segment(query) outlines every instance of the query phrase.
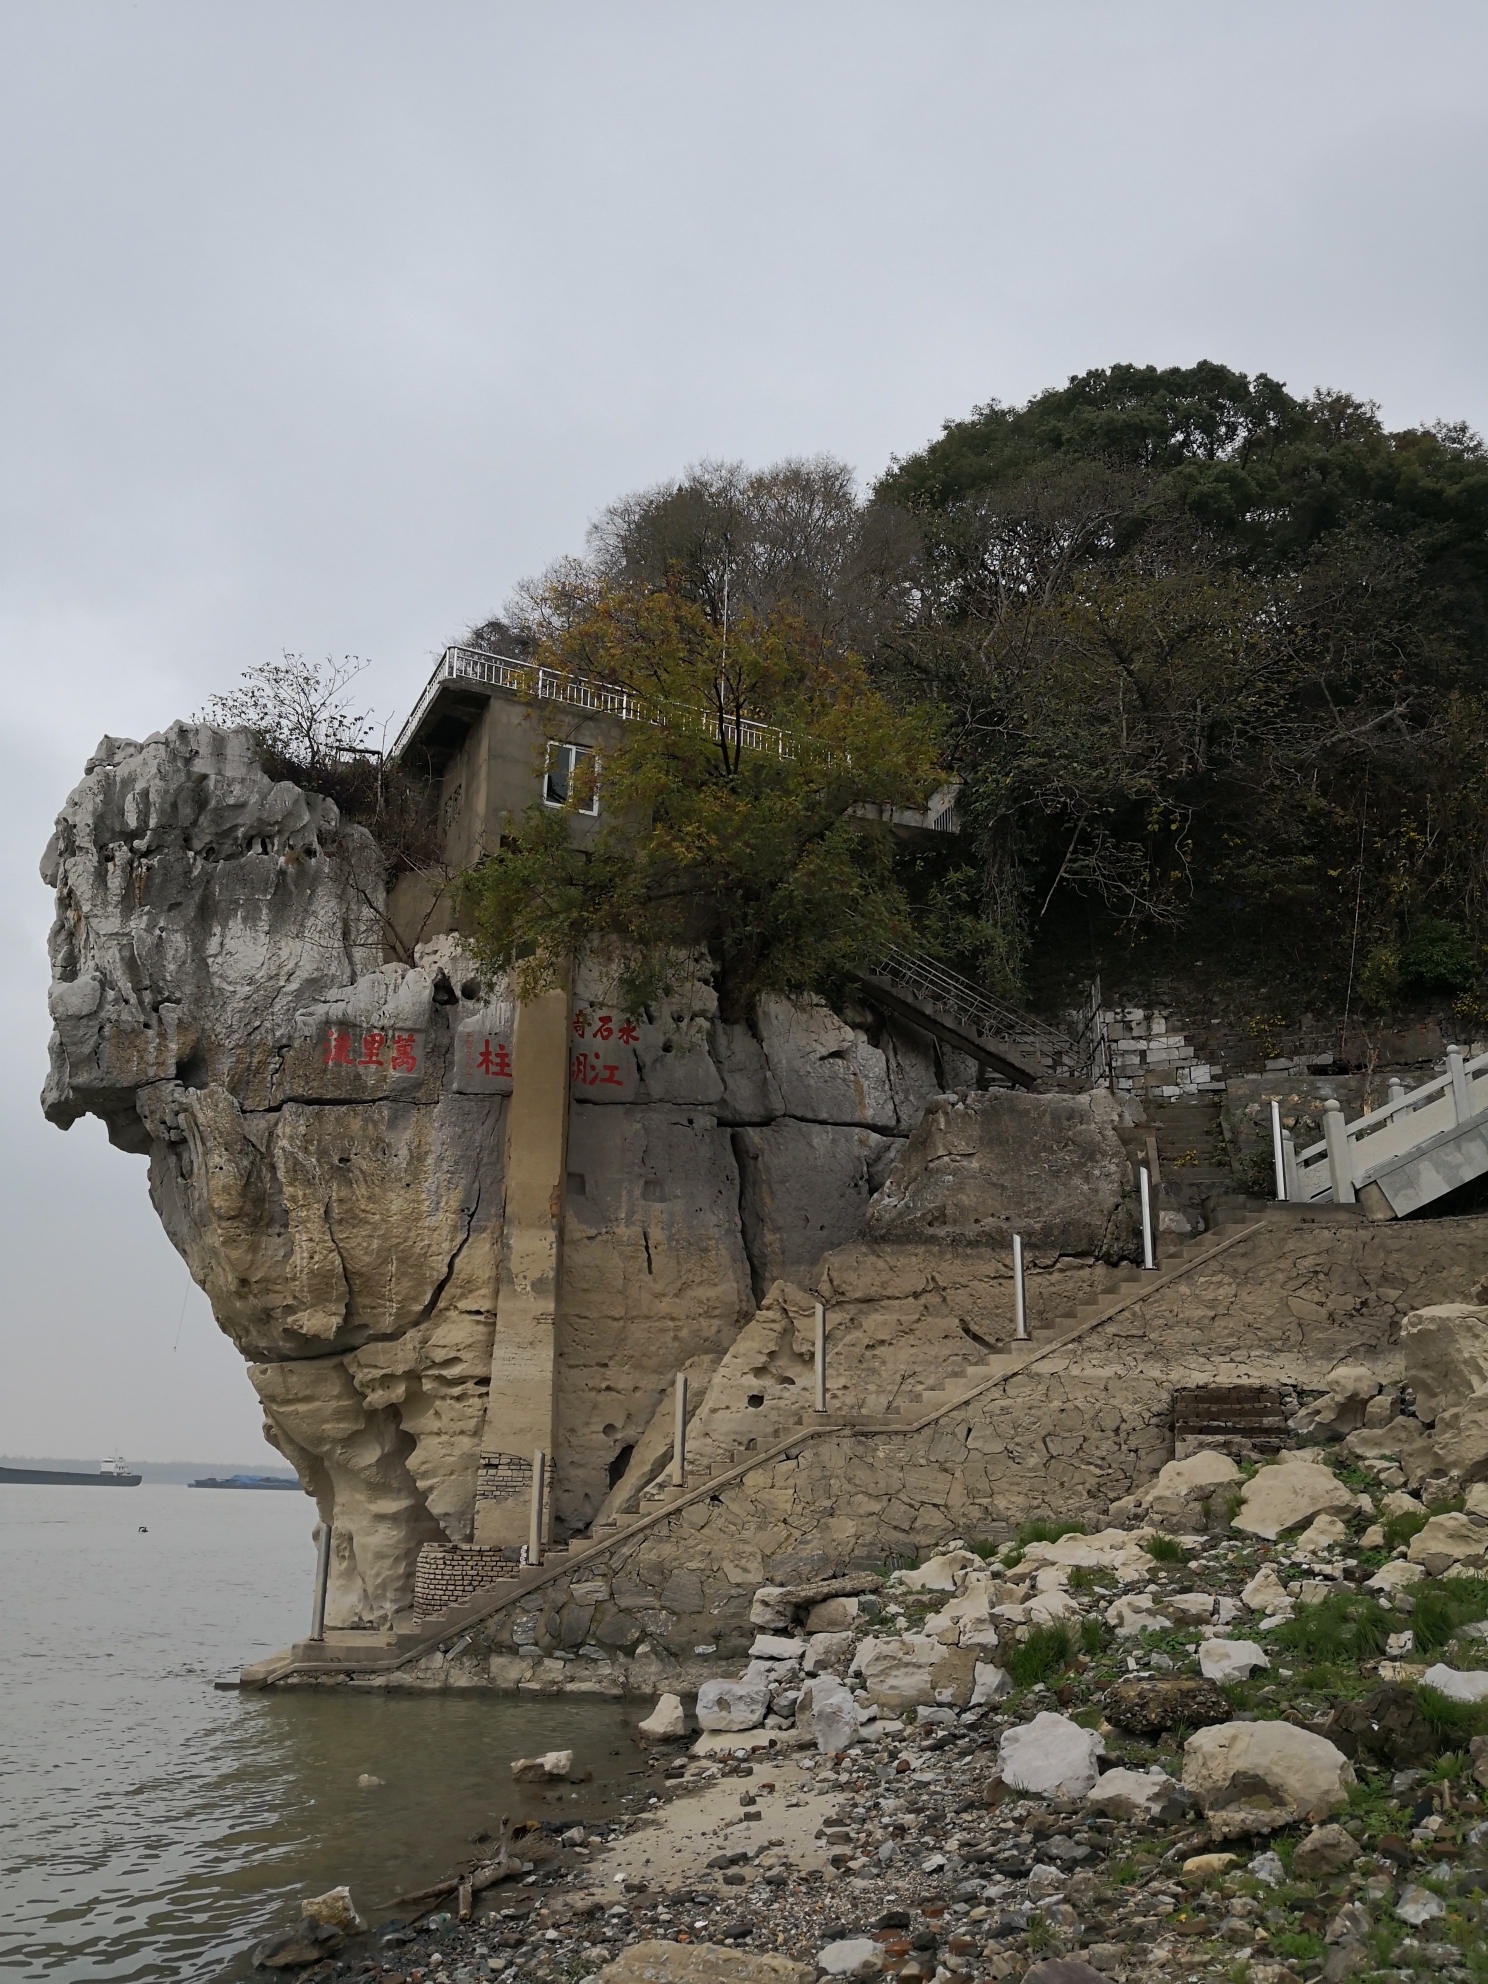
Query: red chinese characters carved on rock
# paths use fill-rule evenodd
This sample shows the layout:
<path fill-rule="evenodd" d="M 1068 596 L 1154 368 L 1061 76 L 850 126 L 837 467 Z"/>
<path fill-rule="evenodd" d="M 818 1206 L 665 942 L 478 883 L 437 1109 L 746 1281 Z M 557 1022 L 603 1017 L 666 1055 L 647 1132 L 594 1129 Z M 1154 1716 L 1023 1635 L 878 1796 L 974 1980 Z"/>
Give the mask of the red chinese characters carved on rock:
<path fill-rule="evenodd" d="M 601 1054 L 581 1051 L 574 1056 L 571 1074 L 572 1085 L 577 1088 L 591 1088 L 597 1086 L 624 1087 L 620 1062 L 607 1062 Z"/>
<path fill-rule="evenodd" d="M 581 1008 L 575 1011 L 573 1022 L 574 1034 L 580 1039 L 589 1039 L 609 1043 L 612 1039 L 632 1047 L 639 1041 L 639 1030 L 636 1021 L 629 1016 L 619 1017 L 608 1012 L 595 1013 Z"/>
<path fill-rule="evenodd" d="M 480 1073 L 495 1077 L 510 1077 L 512 1073 L 511 1055 L 507 1043 L 502 1040 L 483 1037 L 476 1059 L 476 1067 Z"/>
<path fill-rule="evenodd" d="M 327 1027 L 324 1066 L 369 1071 L 385 1071 L 399 1075 L 417 1075 L 421 1068 L 421 1048 L 419 1035 L 413 1031 L 388 1033 L 378 1029 L 356 1029 L 332 1024 Z"/>

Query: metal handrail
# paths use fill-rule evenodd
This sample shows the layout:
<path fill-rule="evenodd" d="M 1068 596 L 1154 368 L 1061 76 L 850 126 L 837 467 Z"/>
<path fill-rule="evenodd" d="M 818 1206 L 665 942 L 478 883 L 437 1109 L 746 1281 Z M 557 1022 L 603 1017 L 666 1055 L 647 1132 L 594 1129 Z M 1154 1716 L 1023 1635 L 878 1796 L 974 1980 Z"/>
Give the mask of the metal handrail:
<path fill-rule="evenodd" d="M 913 954 L 893 945 L 884 948 L 868 975 L 881 977 L 909 992 L 926 1004 L 939 1007 L 980 1037 L 1031 1041 L 1053 1053 L 1072 1053 L 1076 1044 L 1059 1030 L 999 1002 L 977 986 L 921 954 Z"/>

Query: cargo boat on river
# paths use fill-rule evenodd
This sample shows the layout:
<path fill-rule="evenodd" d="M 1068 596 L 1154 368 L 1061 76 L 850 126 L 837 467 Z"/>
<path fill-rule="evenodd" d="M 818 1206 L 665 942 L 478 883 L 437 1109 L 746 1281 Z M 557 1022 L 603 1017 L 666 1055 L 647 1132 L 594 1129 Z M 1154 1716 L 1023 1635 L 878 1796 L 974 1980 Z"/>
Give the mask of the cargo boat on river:
<path fill-rule="evenodd" d="M 130 1470 L 123 1457 L 117 1456 L 103 1460 L 95 1473 L 0 1466 L 0 1483 L 43 1485 L 98 1485 L 135 1488 L 141 1484 L 142 1476 Z"/>

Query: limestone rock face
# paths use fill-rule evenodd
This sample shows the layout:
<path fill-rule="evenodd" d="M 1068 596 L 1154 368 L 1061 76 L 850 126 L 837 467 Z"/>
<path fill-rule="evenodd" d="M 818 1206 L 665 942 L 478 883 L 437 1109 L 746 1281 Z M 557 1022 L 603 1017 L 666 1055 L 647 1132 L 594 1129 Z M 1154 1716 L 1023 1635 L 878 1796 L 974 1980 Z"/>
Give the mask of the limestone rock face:
<path fill-rule="evenodd" d="M 1462 1304 L 1447 1304 L 1418 1310 L 1406 1317 L 1401 1328 L 1401 1348 L 1404 1356 L 1406 1381 L 1415 1392 L 1417 1416 L 1426 1424 L 1435 1421 L 1444 1407 L 1458 1406 L 1488 1386 L 1488 1308 Z"/>
<path fill-rule="evenodd" d="M 250 733 L 179 723 L 142 742 L 104 738 L 62 811 L 42 866 L 58 904 L 51 940 L 51 1065 L 42 1106 L 59 1127 L 95 1113 L 121 1148 L 149 1156 L 152 1199 L 168 1232 L 248 1366 L 269 1430 L 336 1531 L 329 1622 L 391 1624 L 408 1612 L 420 1545 L 470 1539 L 500 1272 L 506 1096 L 472 1066 L 472 1037 L 509 1034 L 513 1008 L 502 987 L 481 989 L 452 937 L 421 946 L 412 962 L 387 962 L 383 856 L 325 800 L 264 774 Z M 585 1526 L 617 1484 L 632 1497 L 669 1456 L 671 1383 L 687 1369 L 698 1401 L 768 1289 L 785 1274 L 805 1282 L 823 1254 L 857 1236 L 869 1198 L 937 1082 L 932 1052 L 912 1035 L 847 1025 L 821 1001 L 765 1001 L 757 1030 L 720 1024 L 713 989 L 698 977 L 639 1015 L 618 1101 L 574 1101 L 570 1118 L 554 1504 L 560 1530 Z M 714 1405 L 754 1436 L 755 1364 L 768 1369 L 765 1392 L 798 1407 L 811 1350 L 809 1301 L 773 1307 L 740 1352 Z M 607 1004 L 595 973 L 583 968 L 575 1004 Z"/>
<path fill-rule="evenodd" d="M 1042 1260 L 1071 1256 L 1111 1261 L 1136 1258 L 1140 1229 L 1133 1177 L 1117 1128 L 1123 1117 L 1119 1103 L 1103 1090 L 1081 1095 L 1036 1095 L 1000 1090 L 934 1096 L 869 1209 L 866 1226 L 874 1238 L 893 1241 L 930 1240 L 1010 1247 L 1013 1233 L 1020 1233 L 1032 1256 Z"/>

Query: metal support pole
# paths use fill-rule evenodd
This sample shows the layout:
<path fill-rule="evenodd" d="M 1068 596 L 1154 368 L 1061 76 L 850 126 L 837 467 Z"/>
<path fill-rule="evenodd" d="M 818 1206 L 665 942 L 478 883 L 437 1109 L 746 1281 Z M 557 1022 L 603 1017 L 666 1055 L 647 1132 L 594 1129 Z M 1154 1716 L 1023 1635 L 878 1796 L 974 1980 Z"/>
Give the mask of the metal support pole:
<path fill-rule="evenodd" d="M 532 1491 L 527 1552 L 528 1567 L 535 1567 L 541 1564 L 543 1556 L 544 1530 L 544 1507 L 546 1484 L 546 1452 L 539 1448 L 534 1451 L 532 1473 Z"/>
<path fill-rule="evenodd" d="M 674 1487 L 678 1489 L 685 1487 L 686 1475 L 686 1445 L 688 1382 L 685 1372 L 678 1371 L 676 1379 L 674 1417 L 674 1439 L 672 1477 Z"/>
<path fill-rule="evenodd" d="M 1143 1257 L 1143 1270 L 1155 1270 L 1157 1264 L 1156 1259 L 1151 1194 L 1151 1177 L 1146 1164 L 1139 1166 L 1139 1187 L 1142 1227 Z"/>
<path fill-rule="evenodd" d="M 815 1327 L 815 1411 L 824 1413 L 826 1409 L 826 1329 L 825 1306 L 819 1302 L 815 1305 L 814 1319 Z"/>
<path fill-rule="evenodd" d="M 332 1524 L 321 1523 L 317 1543 L 317 1558 L 312 1605 L 312 1620 L 309 1638 L 313 1641 L 323 1641 L 325 1633 L 325 1616 L 331 1559 Z"/>
<path fill-rule="evenodd" d="M 1023 1247 L 1022 1235 L 1014 1234 L 1012 1241 L 1013 1257 L 1015 1319 L 1014 1342 L 1025 1342 L 1029 1340 L 1027 1321 Z"/>
<path fill-rule="evenodd" d="M 1283 1135 L 1279 1100 L 1272 1100 L 1270 1106 L 1275 1184 L 1275 1196 L 1278 1201 L 1285 1201 L 1287 1197 L 1287 1185 L 1285 1167 Z"/>

